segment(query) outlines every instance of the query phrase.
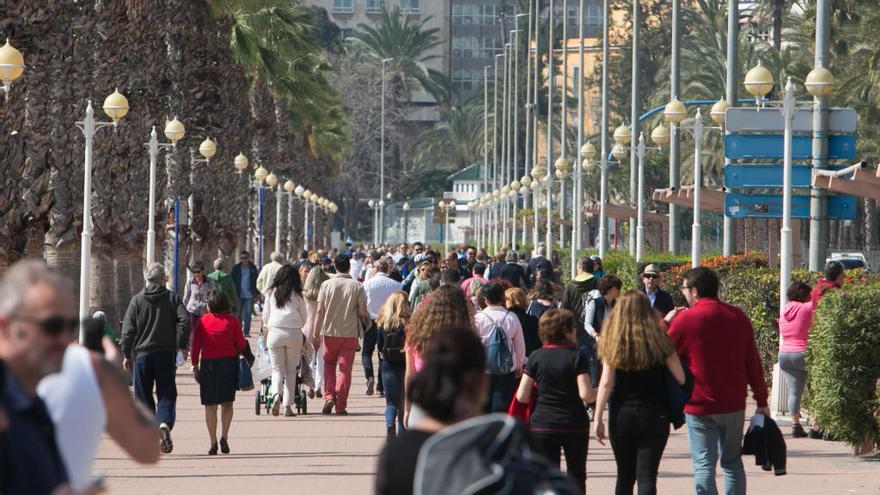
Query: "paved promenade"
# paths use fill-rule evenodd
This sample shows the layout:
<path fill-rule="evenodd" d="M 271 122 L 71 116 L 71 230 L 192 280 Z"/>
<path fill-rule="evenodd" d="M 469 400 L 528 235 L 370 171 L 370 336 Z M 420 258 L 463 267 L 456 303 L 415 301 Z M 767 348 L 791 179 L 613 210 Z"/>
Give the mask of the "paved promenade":
<path fill-rule="evenodd" d="M 94 470 L 105 475 L 110 494 L 239 494 L 272 494 L 276 493 L 338 495 L 371 494 L 376 457 L 384 441 L 383 398 L 365 396 L 363 373 L 358 364 L 349 406 L 350 416 L 320 416 L 321 402 L 317 398 L 309 403 L 311 414 L 289 418 L 254 415 L 254 392 L 238 393 L 230 440 L 231 455 L 207 456 L 208 442 L 197 386 L 188 370 L 178 375 L 178 420 L 173 433 L 174 453 L 163 456 L 158 465 L 145 467 L 128 461 L 112 441 L 104 439 L 100 447 Z M 746 458 L 749 493 L 781 495 L 880 494 L 880 460 L 855 459 L 844 444 L 805 439 L 788 440 L 788 476 L 776 477 L 753 465 L 753 458 Z M 693 493 L 691 472 L 685 428 L 672 433 L 661 466 L 659 492 L 672 494 Z M 616 475 L 613 456 L 609 446 L 602 447 L 591 438 L 588 462 L 588 492 L 595 494 L 612 494 Z"/>

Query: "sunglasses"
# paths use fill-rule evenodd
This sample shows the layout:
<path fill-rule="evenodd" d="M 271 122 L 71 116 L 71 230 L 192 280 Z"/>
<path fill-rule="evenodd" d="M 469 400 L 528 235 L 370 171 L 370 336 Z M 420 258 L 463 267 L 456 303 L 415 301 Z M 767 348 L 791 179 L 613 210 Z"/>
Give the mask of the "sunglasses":
<path fill-rule="evenodd" d="M 12 319 L 26 322 L 31 324 L 40 328 L 43 333 L 48 336 L 58 336 L 65 332 L 73 334 L 79 326 L 80 322 L 77 318 L 50 317 L 43 319 L 35 318 L 31 316 L 20 314 L 11 314 Z"/>
<path fill-rule="evenodd" d="M 659 278 L 659 275 L 653 274 L 645 274 L 644 273 L 643 278 L 648 278 L 655 279 Z"/>

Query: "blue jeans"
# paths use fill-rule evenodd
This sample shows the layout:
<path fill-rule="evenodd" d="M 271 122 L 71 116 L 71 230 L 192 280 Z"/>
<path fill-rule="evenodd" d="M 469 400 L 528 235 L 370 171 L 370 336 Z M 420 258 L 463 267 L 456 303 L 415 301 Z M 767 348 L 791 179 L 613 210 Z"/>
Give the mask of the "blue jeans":
<path fill-rule="evenodd" d="M 489 399 L 485 405 L 484 412 L 488 413 L 501 412 L 507 412 L 511 401 L 516 390 L 517 382 L 516 374 L 512 372 L 508 374 L 501 375 L 489 374 L 490 380 Z"/>
<path fill-rule="evenodd" d="M 157 424 L 166 423 L 172 430 L 175 422 L 177 390 L 176 385 L 176 351 L 159 351 L 147 355 L 135 358 L 133 369 L 133 388 L 136 398 L 146 405 L 149 409 L 155 413 Z M 153 394 L 154 385 L 156 394 L 155 401 Z"/>
<path fill-rule="evenodd" d="M 716 465 L 720 457 L 720 461 L 724 479 L 724 491 L 726 495 L 744 495 L 746 491 L 746 479 L 741 456 L 744 422 L 744 410 L 732 413 L 703 415 L 686 414 L 690 450 L 694 472 L 696 495 L 717 495 L 718 491 L 715 482 Z"/>
<path fill-rule="evenodd" d="M 404 418 L 403 397 L 403 384 L 405 367 L 392 365 L 382 360 L 380 367 L 380 375 L 383 380 L 385 388 L 385 398 L 386 404 L 385 413 L 386 427 L 389 428 L 395 425 L 395 418 L 397 421 L 397 431 L 401 433 L 404 429 L 403 418 Z"/>
<path fill-rule="evenodd" d="M 253 305 L 253 298 L 239 298 L 239 310 L 238 317 L 243 330 L 244 336 L 249 336 L 252 317 Z"/>

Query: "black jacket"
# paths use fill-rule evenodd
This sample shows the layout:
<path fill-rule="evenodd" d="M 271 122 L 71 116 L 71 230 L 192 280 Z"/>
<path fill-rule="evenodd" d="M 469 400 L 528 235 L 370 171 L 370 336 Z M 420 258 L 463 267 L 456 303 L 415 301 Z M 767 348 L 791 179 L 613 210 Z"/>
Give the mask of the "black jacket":
<path fill-rule="evenodd" d="M 774 470 L 774 474 L 778 476 L 786 474 L 786 445 L 782 434 L 775 421 L 766 415 L 757 415 L 752 418 L 751 423 L 744 438 L 742 453 L 746 455 L 755 455 L 756 465 L 761 466 L 763 470 L 768 471 Z M 759 421 L 758 416 L 763 417 L 763 424 Z"/>
<path fill-rule="evenodd" d="M 236 290 L 240 296 L 241 290 L 242 267 L 240 262 L 232 268 L 231 275 L 235 284 Z M 250 272 L 249 284 L 250 286 L 251 292 L 255 297 L 258 293 L 256 286 L 256 280 L 258 277 L 257 269 L 253 263 L 249 263 L 248 267 Z"/>
<path fill-rule="evenodd" d="M 526 352 L 526 356 L 529 356 L 533 351 L 542 347 L 542 343 L 538 331 L 538 318 L 535 317 L 529 314 L 524 309 L 514 308 L 509 310 L 516 315 L 521 325 Z"/>
<path fill-rule="evenodd" d="M 529 262 L 526 271 L 527 281 L 530 287 L 534 285 L 537 272 L 544 269 L 547 281 L 556 282 L 555 275 L 552 263 L 546 258 L 542 256 L 534 256 Z"/>
<path fill-rule="evenodd" d="M 583 331 L 584 329 L 583 315 L 584 305 L 584 295 L 592 290 L 596 289 L 597 279 L 591 274 L 587 274 L 590 276 L 584 280 L 579 280 L 575 279 L 566 285 L 560 304 L 560 308 L 572 311 L 576 320 L 578 330 Z"/>
<path fill-rule="evenodd" d="M 162 351 L 175 351 L 179 349 L 187 350 L 189 346 L 190 328 L 189 315 L 180 300 L 162 285 L 150 285 L 132 298 L 124 318 L 122 334 L 122 352 L 125 357 L 135 358 Z"/>
<path fill-rule="evenodd" d="M 652 308 L 658 311 L 664 316 L 670 311 L 674 308 L 674 303 L 672 298 L 670 294 L 658 287 L 656 291 L 656 295 Z M 644 289 L 641 292 L 646 293 Z"/>
<path fill-rule="evenodd" d="M 521 288 L 525 286 L 525 274 L 523 268 L 515 262 L 506 262 L 500 270 L 500 278 L 501 278 L 509 282 L 515 287 L 519 287 Z"/>

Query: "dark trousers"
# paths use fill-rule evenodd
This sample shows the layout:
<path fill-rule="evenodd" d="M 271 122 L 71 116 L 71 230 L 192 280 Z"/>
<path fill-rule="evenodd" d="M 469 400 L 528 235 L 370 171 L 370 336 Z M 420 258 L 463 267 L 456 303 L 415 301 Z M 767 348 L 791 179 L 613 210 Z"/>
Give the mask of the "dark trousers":
<path fill-rule="evenodd" d="M 158 351 L 135 359 L 133 370 L 133 387 L 136 398 L 145 404 L 151 411 L 155 412 L 157 422 L 166 424 L 173 429 L 176 415 L 176 406 L 177 392 L 175 379 L 176 375 L 176 351 Z M 156 400 L 152 397 L 155 385 Z"/>
<path fill-rule="evenodd" d="M 363 335 L 362 363 L 366 379 L 374 378 L 374 371 L 372 357 L 377 345 L 377 336 L 378 330 L 374 320 L 369 328 Z M 384 393 L 383 380 L 383 376 L 379 372 L 376 387 L 376 391 Z M 381 354 L 379 358 L 381 364 Z"/>
<path fill-rule="evenodd" d="M 564 451 L 568 473 L 574 478 L 583 493 L 586 489 L 586 466 L 588 447 L 588 431 L 582 432 L 533 432 L 533 436 L 538 453 L 554 464 L 556 467 L 560 467 L 560 451 Z"/>
<path fill-rule="evenodd" d="M 602 363 L 598 356 L 598 344 L 594 338 L 587 333 L 587 338 L 589 342 L 589 372 L 592 387 L 597 390 L 599 385 L 602 371 Z"/>
<path fill-rule="evenodd" d="M 397 431 L 401 433 L 404 429 L 403 385 L 405 369 L 405 365 L 392 365 L 385 361 L 380 363 L 380 376 L 383 380 L 385 388 L 385 396 L 386 406 L 385 413 L 386 427 L 393 427 L 397 423 Z"/>
<path fill-rule="evenodd" d="M 638 480 L 638 495 L 652 495 L 657 493 L 656 486 L 657 475 L 661 458 L 669 435 L 669 420 L 666 404 L 644 403 L 626 404 L 610 408 L 609 427 L 610 440 L 617 466 L 616 495 L 632 495 L 634 484 Z"/>
<path fill-rule="evenodd" d="M 514 393 L 516 388 L 516 375 L 512 372 L 508 374 L 502 375 L 489 374 L 490 380 L 489 399 L 486 404 L 485 408 L 485 412 L 489 413 L 498 412 L 507 412 Z"/>

